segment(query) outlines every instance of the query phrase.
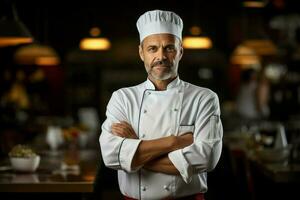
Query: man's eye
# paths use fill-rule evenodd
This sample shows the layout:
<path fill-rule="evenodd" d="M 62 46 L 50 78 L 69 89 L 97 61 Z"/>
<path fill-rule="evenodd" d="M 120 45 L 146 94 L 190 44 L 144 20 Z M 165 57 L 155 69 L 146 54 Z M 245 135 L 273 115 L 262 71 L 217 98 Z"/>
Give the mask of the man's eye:
<path fill-rule="evenodd" d="M 168 52 L 172 52 L 175 51 L 175 47 L 171 46 L 167 46 L 169 47 L 166 47 L 166 49 Z"/>
<path fill-rule="evenodd" d="M 150 52 L 155 52 L 156 50 L 156 48 L 154 47 L 149 47 L 148 50 Z"/>

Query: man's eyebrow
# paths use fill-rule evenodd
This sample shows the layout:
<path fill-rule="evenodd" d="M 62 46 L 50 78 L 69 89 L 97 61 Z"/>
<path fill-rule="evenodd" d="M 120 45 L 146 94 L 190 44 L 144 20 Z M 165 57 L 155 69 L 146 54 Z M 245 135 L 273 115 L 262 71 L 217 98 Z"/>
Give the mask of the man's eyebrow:
<path fill-rule="evenodd" d="M 147 45 L 146 48 L 153 47 L 157 47 L 157 45 L 153 44 L 149 44 L 151 45 Z"/>
<path fill-rule="evenodd" d="M 169 44 L 165 45 L 165 47 L 174 46 L 176 45 L 172 43 L 173 44 Z"/>

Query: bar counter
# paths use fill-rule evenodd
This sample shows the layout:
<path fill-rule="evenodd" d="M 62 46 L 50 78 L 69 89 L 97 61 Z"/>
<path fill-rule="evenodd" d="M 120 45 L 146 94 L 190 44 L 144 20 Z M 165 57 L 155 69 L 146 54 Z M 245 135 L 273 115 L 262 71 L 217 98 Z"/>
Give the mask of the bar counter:
<path fill-rule="evenodd" d="M 32 173 L 22 173 L 14 171 L 11 167 L 10 162 L 8 157 L 0 161 L 0 192 L 57 192 L 55 193 L 64 192 L 74 192 L 89 193 L 93 191 L 93 185 L 97 170 L 98 163 L 100 163 L 100 153 L 96 150 L 61 150 L 59 151 L 44 151 L 40 153 L 41 159 L 38 169 Z"/>
<path fill-rule="evenodd" d="M 254 149 L 249 148 L 249 141 L 245 140 L 244 136 L 241 135 L 237 137 L 235 136 L 225 135 L 224 140 L 224 153 L 226 152 L 229 157 L 233 171 L 234 179 L 237 184 L 241 187 L 245 194 L 252 199 L 258 200 L 271 199 L 275 200 L 284 199 L 292 199 L 291 196 L 298 195 L 300 184 L 300 162 L 293 162 L 288 158 L 282 162 L 276 161 L 272 162 L 263 160 Z"/>
<path fill-rule="evenodd" d="M 228 151 L 230 155 L 231 159 L 234 163 L 231 164 L 235 166 L 234 168 L 236 169 L 240 166 L 236 166 L 237 163 L 234 161 L 237 159 L 242 159 L 245 165 L 247 171 L 249 169 L 247 165 L 251 164 L 251 168 L 252 166 L 261 172 L 261 174 L 265 176 L 271 180 L 276 183 L 289 183 L 294 182 L 300 184 L 300 162 L 294 162 L 292 164 L 288 158 L 285 162 L 270 162 L 262 161 L 256 153 L 251 149 L 247 148 L 247 145 L 244 139 L 240 138 L 237 140 L 232 141 L 230 138 L 225 136 L 224 139 L 224 146 Z"/>

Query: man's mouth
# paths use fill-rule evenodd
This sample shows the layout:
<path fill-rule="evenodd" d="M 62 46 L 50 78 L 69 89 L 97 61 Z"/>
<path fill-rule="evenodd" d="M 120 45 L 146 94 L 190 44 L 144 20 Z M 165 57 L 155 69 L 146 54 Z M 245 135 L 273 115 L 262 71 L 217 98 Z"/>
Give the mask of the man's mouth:
<path fill-rule="evenodd" d="M 156 67 L 159 68 L 170 68 L 170 64 L 165 62 L 159 61 L 161 62 L 157 62 L 152 65 L 152 68 Z"/>
<path fill-rule="evenodd" d="M 156 65 L 152 67 L 154 68 L 169 68 L 169 66 L 164 64 L 160 64 L 162 65 Z"/>

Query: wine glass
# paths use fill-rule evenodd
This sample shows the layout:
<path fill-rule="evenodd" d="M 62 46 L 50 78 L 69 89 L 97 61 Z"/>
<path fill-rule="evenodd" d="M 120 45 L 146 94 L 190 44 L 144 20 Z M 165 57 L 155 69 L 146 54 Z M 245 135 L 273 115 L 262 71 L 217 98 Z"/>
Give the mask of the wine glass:
<path fill-rule="evenodd" d="M 52 152 L 55 153 L 59 147 L 63 142 L 63 136 L 62 129 L 60 127 L 56 126 L 49 126 L 47 130 L 46 139 L 47 144 L 49 145 Z"/>

